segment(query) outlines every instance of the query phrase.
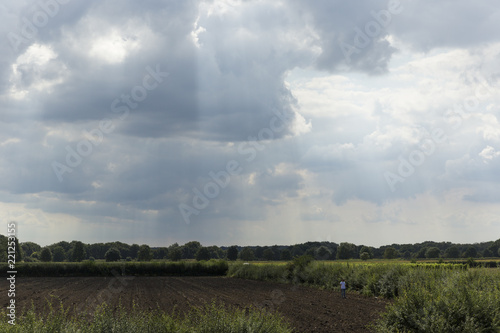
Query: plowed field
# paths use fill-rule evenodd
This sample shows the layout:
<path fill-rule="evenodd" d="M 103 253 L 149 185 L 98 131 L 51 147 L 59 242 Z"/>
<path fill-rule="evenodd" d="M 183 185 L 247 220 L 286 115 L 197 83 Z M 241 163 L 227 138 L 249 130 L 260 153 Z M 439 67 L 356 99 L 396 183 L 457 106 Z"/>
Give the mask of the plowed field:
<path fill-rule="evenodd" d="M 295 328 L 297 332 L 369 332 L 366 326 L 379 316 L 386 306 L 386 301 L 348 293 L 347 299 L 341 299 L 340 293 L 299 286 L 295 286 L 276 283 L 220 277 L 145 277 L 118 276 L 110 277 L 18 278 L 16 282 L 16 306 L 18 315 L 24 309 L 31 306 L 32 301 L 37 309 L 41 312 L 47 311 L 47 299 L 57 304 L 61 300 L 64 306 L 80 312 L 91 311 L 100 303 L 105 302 L 113 308 L 120 304 L 128 310 L 132 310 L 134 302 L 141 310 L 160 309 L 169 313 L 176 307 L 176 311 L 186 311 L 192 306 L 196 306 L 215 299 L 229 305 L 244 308 L 251 306 L 265 308 L 271 311 L 279 311 Z M 2 292 L 0 298 L 2 306 L 7 307 L 7 292 Z"/>

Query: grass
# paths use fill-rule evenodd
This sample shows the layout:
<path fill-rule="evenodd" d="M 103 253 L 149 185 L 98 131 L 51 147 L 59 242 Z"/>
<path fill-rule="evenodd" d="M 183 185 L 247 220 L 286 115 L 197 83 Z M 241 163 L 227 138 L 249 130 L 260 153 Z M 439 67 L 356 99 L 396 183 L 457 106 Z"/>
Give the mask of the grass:
<path fill-rule="evenodd" d="M 110 332 L 119 333 L 153 332 L 178 333 L 198 332 L 199 333 L 292 333 L 291 329 L 281 316 L 275 313 L 269 313 L 251 307 L 247 311 L 235 308 L 226 308 L 213 302 L 199 308 L 193 307 L 190 312 L 183 316 L 176 314 L 167 314 L 158 310 L 152 311 L 142 311 L 139 306 L 128 312 L 120 307 L 117 311 L 113 312 L 104 304 L 96 309 L 89 317 L 85 315 L 69 316 L 68 311 L 61 306 L 56 310 L 51 307 L 51 312 L 44 316 L 37 313 L 34 307 L 16 319 L 16 325 L 11 325 L 4 321 L 0 322 L 0 331 L 10 333 L 57 333 L 61 332 L 68 333 L 106 333 Z M 5 308 L 0 314 L 6 318 Z"/>

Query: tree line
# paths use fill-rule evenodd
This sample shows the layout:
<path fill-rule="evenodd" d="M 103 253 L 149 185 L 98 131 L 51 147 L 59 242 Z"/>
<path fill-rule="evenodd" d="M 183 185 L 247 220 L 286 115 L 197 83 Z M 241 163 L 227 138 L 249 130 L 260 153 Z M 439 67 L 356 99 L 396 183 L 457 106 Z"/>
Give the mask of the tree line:
<path fill-rule="evenodd" d="M 297 256 L 308 255 L 318 260 L 357 259 L 367 260 L 374 259 L 426 259 L 445 258 L 449 259 L 460 258 L 489 258 L 500 257 L 500 239 L 495 241 L 471 244 L 456 244 L 449 242 L 426 242 L 414 244 L 394 244 L 378 247 L 374 247 L 344 242 L 339 244 L 332 242 L 309 242 L 287 246 L 283 245 L 263 246 L 203 246 L 197 241 L 191 241 L 181 245 L 175 243 L 167 247 L 151 247 L 146 244 L 127 244 L 118 241 L 114 242 L 85 244 L 80 241 L 62 241 L 43 247 L 33 242 L 16 242 L 16 261 L 35 262 L 79 262 L 84 260 L 129 261 L 150 261 L 154 259 L 164 259 L 175 261 L 186 259 L 206 260 L 215 259 L 254 261 L 288 261 Z M 0 262 L 7 262 L 7 237 L 0 235 L 0 248 L 6 249 L 0 253 Z"/>

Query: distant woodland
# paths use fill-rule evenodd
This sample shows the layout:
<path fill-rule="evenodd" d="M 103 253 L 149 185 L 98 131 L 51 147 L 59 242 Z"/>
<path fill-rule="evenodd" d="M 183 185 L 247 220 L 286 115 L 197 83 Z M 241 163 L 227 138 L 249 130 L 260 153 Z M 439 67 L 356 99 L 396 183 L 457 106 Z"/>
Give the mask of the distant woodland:
<path fill-rule="evenodd" d="M 62 241 L 43 247 L 33 242 L 23 242 L 16 240 L 16 261 L 35 262 L 41 261 L 50 262 L 77 262 L 85 260 L 128 261 L 146 261 L 164 259 L 175 261 L 186 259 L 206 260 L 213 259 L 220 259 L 252 261 L 287 261 L 297 256 L 309 255 L 318 260 L 335 260 L 358 259 L 366 260 L 377 259 L 424 259 L 487 258 L 495 258 L 500 257 L 500 239 L 494 241 L 470 244 L 456 244 L 449 242 L 434 242 L 430 241 L 414 244 L 394 244 L 378 247 L 374 247 L 343 242 L 339 244 L 332 242 L 309 242 L 291 245 L 255 246 L 203 246 L 197 241 L 191 241 L 183 245 L 175 243 L 165 247 L 151 247 L 145 244 L 128 244 L 117 241 L 113 242 L 88 244 L 78 241 Z M 0 252 L 0 262 L 7 262 L 7 237 L 0 234 L 0 248 L 5 249 Z"/>

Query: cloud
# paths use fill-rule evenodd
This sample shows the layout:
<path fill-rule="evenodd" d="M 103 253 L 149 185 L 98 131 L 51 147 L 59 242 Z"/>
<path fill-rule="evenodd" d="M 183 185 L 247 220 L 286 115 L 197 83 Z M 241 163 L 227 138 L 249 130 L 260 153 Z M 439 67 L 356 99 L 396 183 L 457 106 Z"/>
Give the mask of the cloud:
<path fill-rule="evenodd" d="M 198 239 L 212 243 L 293 243 L 332 234 L 333 240 L 370 244 L 372 235 L 382 231 L 387 242 L 401 234 L 414 233 L 419 223 L 430 228 L 432 214 L 423 212 L 426 202 L 432 203 L 442 238 L 448 233 L 461 240 L 460 230 L 469 230 L 475 213 L 485 217 L 484 227 L 494 224 L 494 204 L 500 197 L 494 185 L 498 182 L 498 88 L 500 43 L 496 35 L 498 12 L 493 1 L 472 5 L 465 1 L 352 3 L 343 1 L 152 1 L 147 3 L 102 1 L 60 3 L 52 15 L 39 3 L 8 1 L 1 6 L 0 32 L 7 42 L 0 44 L 0 199 L 7 216 L 37 229 L 26 235 L 42 243 L 38 235 L 48 230 L 69 239 L 75 230 L 89 241 L 100 239 L 134 241 L 134 235 L 152 243 Z M 187 224 L 179 210 L 181 204 L 192 205 L 197 192 L 214 182 L 212 174 L 225 171 L 232 160 L 241 168 L 209 201 Z M 48 19 L 27 35 L 34 18 L 44 12 Z M 454 213 L 459 207 L 466 207 L 470 212 Z"/>

